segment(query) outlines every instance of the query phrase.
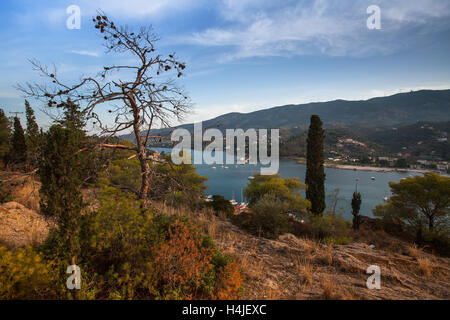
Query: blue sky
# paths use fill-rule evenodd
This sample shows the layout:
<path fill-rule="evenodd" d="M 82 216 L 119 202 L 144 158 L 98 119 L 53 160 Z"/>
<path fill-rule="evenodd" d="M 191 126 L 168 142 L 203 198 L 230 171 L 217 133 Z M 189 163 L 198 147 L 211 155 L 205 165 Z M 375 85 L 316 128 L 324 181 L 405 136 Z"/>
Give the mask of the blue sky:
<path fill-rule="evenodd" d="M 158 44 L 159 50 L 167 53 L 175 51 L 178 57 L 187 63 L 186 76 L 180 80 L 194 103 L 194 112 L 185 120 L 189 122 L 203 120 L 231 111 L 246 112 L 284 104 L 341 99 L 365 99 L 409 90 L 450 88 L 450 2 L 446 0 L 351 0 L 151 0 L 92 0 L 48 1 L 2 0 L 0 4 L 0 27 L 2 38 L 0 54 L 0 107 L 8 111 L 23 111 L 23 99 L 13 85 L 41 80 L 26 59 L 34 58 L 50 65 L 55 64 L 63 77 L 75 81 L 80 75 L 94 74 L 107 64 L 126 62 L 128 57 L 105 54 L 101 41 L 94 30 L 91 18 L 100 7 L 117 24 L 124 24 L 134 27 L 151 24 L 161 39 Z M 378 5 L 381 10 L 381 30 L 369 30 L 366 25 L 367 9 L 371 5 Z M 81 30 L 68 30 L 66 7 L 77 4 L 81 10 Z M 37 111 L 38 120 L 44 127 L 49 120 L 43 112 Z M 42 107 L 40 103 L 31 101 L 36 110 Z"/>

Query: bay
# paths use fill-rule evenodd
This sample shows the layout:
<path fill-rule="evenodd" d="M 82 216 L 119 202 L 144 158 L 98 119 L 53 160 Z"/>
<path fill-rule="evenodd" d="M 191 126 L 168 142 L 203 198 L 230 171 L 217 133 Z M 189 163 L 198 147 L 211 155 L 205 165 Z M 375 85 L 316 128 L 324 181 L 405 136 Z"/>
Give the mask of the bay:
<path fill-rule="evenodd" d="M 384 197 L 391 195 L 388 182 L 397 182 L 404 178 L 416 174 L 405 172 L 382 172 L 349 170 L 330 168 L 325 168 L 326 179 L 325 188 L 327 209 L 330 210 L 333 203 L 333 197 L 328 195 L 338 188 L 339 190 L 338 200 L 336 210 L 342 217 L 349 220 L 352 218 L 351 211 L 351 201 L 352 195 L 356 188 L 361 193 L 362 201 L 360 214 L 373 217 L 372 210 L 377 204 L 384 203 Z M 228 199 L 234 199 L 239 202 L 244 202 L 243 191 L 248 183 L 250 182 L 249 177 L 260 172 L 261 165 L 243 164 L 239 165 L 233 164 L 229 164 L 219 165 L 195 164 L 198 174 L 208 177 L 206 194 L 210 195 L 219 194 Z M 280 160 L 279 174 L 285 178 L 297 177 L 303 184 L 305 178 L 306 166 L 298 163 L 294 160 Z M 170 153 L 171 149 L 159 148 L 154 149 Z M 194 158 L 200 156 L 200 151 L 196 151 L 192 154 Z"/>

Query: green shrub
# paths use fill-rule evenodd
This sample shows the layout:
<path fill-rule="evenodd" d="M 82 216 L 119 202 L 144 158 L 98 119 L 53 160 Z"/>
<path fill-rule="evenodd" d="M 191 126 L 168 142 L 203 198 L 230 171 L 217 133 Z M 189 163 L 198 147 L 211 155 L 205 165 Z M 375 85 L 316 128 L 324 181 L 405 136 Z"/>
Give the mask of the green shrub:
<path fill-rule="evenodd" d="M 226 213 L 224 214 L 228 217 L 232 217 L 232 216 L 234 212 L 234 208 L 230 201 L 224 198 L 223 196 L 219 195 L 213 195 L 212 197 L 212 201 L 208 202 L 204 202 L 206 207 L 210 207 L 214 210 L 217 215 L 221 212 Z"/>
<path fill-rule="evenodd" d="M 434 232 L 423 231 L 422 236 L 418 245 L 422 246 L 431 251 L 434 251 L 439 254 L 446 257 L 450 257 L 450 240 L 448 234 L 438 234 Z"/>
<path fill-rule="evenodd" d="M 291 232 L 298 237 L 306 237 L 316 239 L 323 243 L 344 244 L 349 244 L 352 240 L 352 231 L 350 222 L 342 218 L 334 216 L 313 216 L 303 223 L 296 221 L 291 222 Z"/>
<path fill-rule="evenodd" d="M 65 287 L 67 278 L 66 270 L 70 262 L 59 250 L 61 233 L 56 229 L 51 232 L 44 245 L 39 247 L 40 255 L 29 248 L 12 251 L 0 247 L 0 299 L 44 299 L 48 298 L 75 299 L 234 299 L 238 297 L 242 279 L 238 265 L 233 259 L 216 248 L 212 239 L 206 235 L 187 217 L 173 215 L 169 216 L 155 210 L 143 210 L 141 202 L 135 199 L 133 194 L 125 193 L 113 187 L 107 187 L 99 198 L 100 206 L 97 212 L 87 213 L 81 218 L 79 239 L 80 247 L 80 255 L 76 257 L 76 264 L 81 268 L 81 290 L 69 290 Z"/>
<path fill-rule="evenodd" d="M 43 260 L 42 256 L 34 251 L 31 247 L 21 248 L 13 251 L 4 247 L 0 247 L 0 300 L 5 299 L 57 299 L 61 297 L 63 287 L 65 283 L 56 282 L 58 278 L 54 271 L 54 264 Z"/>
<path fill-rule="evenodd" d="M 288 209 L 288 203 L 281 201 L 270 195 L 265 195 L 253 205 L 252 209 L 249 213 L 245 213 L 232 217 L 232 221 L 237 225 L 253 234 L 269 238 L 275 239 L 281 234 L 289 232 L 289 217 L 286 213 Z"/>
<path fill-rule="evenodd" d="M 223 255 L 216 249 L 212 240 L 201 233 L 198 228 L 185 217 L 170 216 L 154 211 L 142 212 L 139 201 L 113 188 L 107 188 L 100 198 L 102 208 L 84 221 L 81 243 L 85 268 L 95 277 L 96 289 L 96 298 L 113 299 L 208 299 L 217 296 L 223 290 L 224 274 L 229 274 L 229 267 L 233 262 Z M 236 275 L 232 277 L 224 282 L 233 286 Z"/>
<path fill-rule="evenodd" d="M 0 204 L 8 202 L 13 201 L 10 190 L 8 190 L 8 189 L 4 184 L 0 182 Z"/>

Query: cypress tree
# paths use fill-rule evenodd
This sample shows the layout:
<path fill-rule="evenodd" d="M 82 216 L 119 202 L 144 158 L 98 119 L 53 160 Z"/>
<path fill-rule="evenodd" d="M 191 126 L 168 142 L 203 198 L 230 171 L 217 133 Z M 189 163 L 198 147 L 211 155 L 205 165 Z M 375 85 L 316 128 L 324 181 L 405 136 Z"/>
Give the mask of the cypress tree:
<path fill-rule="evenodd" d="M 37 165 L 40 151 L 41 143 L 41 136 L 39 132 L 39 128 L 36 122 L 36 117 L 35 119 L 34 111 L 27 100 L 25 100 L 26 117 L 27 123 L 27 128 L 26 132 L 27 134 L 27 147 L 28 153 L 27 157 L 29 162 L 33 166 Z"/>
<path fill-rule="evenodd" d="M 9 119 L 7 117 L 2 109 L 0 109 L 0 161 L 4 162 L 3 163 L 3 164 L 7 164 L 8 163 L 11 146 L 11 127 Z"/>
<path fill-rule="evenodd" d="M 14 130 L 12 138 L 12 157 L 14 162 L 19 163 L 25 162 L 27 157 L 27 149 L 26 142 L 24 134 L 24 131 L 21 125 L 20 119 L 16 116 L 14 119 Z"/>
<path fill-rule="evenodd" d="M 353 194 L 352 201 L 351 201 L 353 220 L 353 228 L 356 229 L 354 230 L 359 229 L 360 221 L 360 217 L 359 213 L 361 204 L 361 195 L 360 193 L 355 191 Z"/>
<path fill-rule="evenodd" d="M 72 258 L 79 255 L 79 223 L 83 203 L 81 191 L 80 154 L 78 153 L 79 137 L 72 131 L 59 125 L 53 125 L 49 130 L 46 136 L 46 142 L 43 149 L 42 158 L 40 163 L 39 172 L 42 185 L 40 191 L 40 206 L 42 214 L 53 217 L 57 223 L 58 227 L 57 233 L 59 248 L 58 254 L 63 258 Z"/>
<path fill-rule="evenodd" d="M 305 182 L 307 186 L 306 197 L 311 203 L 311 213 L 321 216 L 325 208 L 325 191 L 324 154 L 323 150 L 324 142 L 324 131 L 322 128 L 322 122 L 318 115 L 312 115 L 308 132 L 307 143 L 307 159 L 306 163 L 307 167 L 306 171 Z"/>

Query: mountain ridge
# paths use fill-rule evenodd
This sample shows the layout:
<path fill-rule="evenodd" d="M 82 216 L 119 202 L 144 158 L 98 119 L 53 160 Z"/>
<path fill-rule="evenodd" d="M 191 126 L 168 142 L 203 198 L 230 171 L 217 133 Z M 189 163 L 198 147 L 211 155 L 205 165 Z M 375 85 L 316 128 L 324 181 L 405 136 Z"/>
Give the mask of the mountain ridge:
<path fill-rule="evenodd" d="M 369 127 L 403 125 L 411 124 L 420 121 L 443 121 L 450 120 L 450 89 L 445 90 L 422 90 L 396 94 L 383 97 L 376 97 L 365 100 L 346 100 L 340 99 L 323 102 L 313 102 L 302 104 L 290 104 L 271 107 L 247 113 L 230 112 L 202 122 L 204 129 L 211 128 L 217 128 L 221 130 L 237 128 L 247 129 L 252 128 L 265 128 L 270 129 L 274 128 L 307 127 L 312 114 L 320 115 L 325 127 Z M 177 125 L 171 128 L 157 129 L 152 129 L 152 134 L 169 135 L 174 128 L 185 128 L 192 132 L 193 128 L 193 123 Z"/>

